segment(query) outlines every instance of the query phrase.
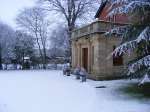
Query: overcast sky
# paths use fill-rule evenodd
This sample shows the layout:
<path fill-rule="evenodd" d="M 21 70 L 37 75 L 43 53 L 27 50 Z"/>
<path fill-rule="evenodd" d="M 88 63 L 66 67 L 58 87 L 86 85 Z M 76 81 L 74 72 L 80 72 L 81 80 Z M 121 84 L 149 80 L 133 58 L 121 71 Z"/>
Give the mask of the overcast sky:
<path fill-rule="evenodd" d="M 0 20 L 12 26 L 13 27 L 15 27 L 15 20 L 16 16 L 20 10 L 26 7 L 30 7 L 34 6 L 35 2 L 35 0 L 0 0 Z"/>

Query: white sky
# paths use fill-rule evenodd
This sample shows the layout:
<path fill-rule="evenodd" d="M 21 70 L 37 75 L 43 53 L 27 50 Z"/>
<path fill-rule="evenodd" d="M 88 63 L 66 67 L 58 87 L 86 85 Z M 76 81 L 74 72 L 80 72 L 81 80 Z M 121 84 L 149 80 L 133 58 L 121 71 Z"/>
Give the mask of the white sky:
<path fill-rule="evenodd" d="M 26 7 L 31 7 L 35 4 L 35 0 L 0 0 L 0 20 L 12 26 L 13 27 L 17 26 L 15 24 L 15 19 L 20 10 Z"/>

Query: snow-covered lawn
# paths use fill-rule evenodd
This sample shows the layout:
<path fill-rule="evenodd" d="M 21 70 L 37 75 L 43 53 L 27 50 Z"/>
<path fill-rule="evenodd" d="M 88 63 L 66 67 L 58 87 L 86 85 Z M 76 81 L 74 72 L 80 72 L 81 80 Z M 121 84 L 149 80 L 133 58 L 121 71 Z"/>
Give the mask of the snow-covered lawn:
<path fill-rule="evenodd" d="M 96 105 L 99 105 L 101 112 L 150 112 L 150 99 L 137 99 L 130 96 L 120 91 L 119 92 L 119 88 L 122 88 L 130 84 L 137 82 L 137 80 L 114 80 L 112 81 L 100 81 L 92 82 L 94 81 L 89 81 L 90 85 L 94 86 L 92 87 L 106 86 L 106 88 L 102 88 L 96 89 L 96 93 L 98 97 L 101 102 L 102 103 Z"/>
<path fill-rule="evenodd" d="M 139 101 L 132 99 L 122 97 L 120 93 L 115 92 L 115 88 L 124 85 L 122 84 L 127 82 L 122 80 L 118 81 L 93 81 L 89 80 L 85 83 L 81 83 L 79 80 L 75 80 L 74 76 L 69 77 L 63 76 L 61 71 L 1 71 L 0 74 L 0 112 L 150 112 L 150 101 Z M 95 86 L 106 86 L 106 88 L 100 88 L 96 89 Z"/>

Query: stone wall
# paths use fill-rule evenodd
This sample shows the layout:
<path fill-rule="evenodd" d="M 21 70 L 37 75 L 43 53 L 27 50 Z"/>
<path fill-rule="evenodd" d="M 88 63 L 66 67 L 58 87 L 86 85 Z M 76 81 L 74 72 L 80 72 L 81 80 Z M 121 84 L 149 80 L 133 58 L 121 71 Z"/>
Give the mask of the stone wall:
<path fill-rule="evenodd" d="M 83 66 L 82 51 L 83 48 L 88 48 L 88 71 L 89 75 L 88 77 L 95 80 L 112 79 L 122 77 L 122 75 L 124 71 L 126 68 L 126 63 L 133 58 L 134 58 L 133 54 L 129 57 L 124 55 L 123 57 L 123 61 L 124 65 L 120 66 L 113 66 L 113 59 L 110 55 L 113 51 L 113 47 L 114 45 L 117 46 L 120 44 L 121 40 L 121 38 L 115 37 L 106 37 L 102 34 L 93 34 L 87 37 L 88 36 L 86 36 L 72 42 L 72 67 L 74 68 L 78 66 Z M 109 55 L 111 57 L 108 59 Z"/>

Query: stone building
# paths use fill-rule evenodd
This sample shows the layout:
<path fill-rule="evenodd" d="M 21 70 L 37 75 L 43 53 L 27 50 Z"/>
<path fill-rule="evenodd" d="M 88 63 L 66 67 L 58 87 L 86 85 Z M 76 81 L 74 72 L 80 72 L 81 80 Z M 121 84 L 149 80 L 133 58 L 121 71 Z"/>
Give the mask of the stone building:
<path fill-rule="evenodd" d="M 114 27 L 122 25 L 126 25 L 128 20 L 126 16 L 124 15 L 117 15 L 112 18 L 107 17 L 108 12 L 109 13 L 108 9 L 110 10 L 112 9 L 109 9 L 111 4 L 106 1 L 101 4 L 101 5 L 95 16 L 95 18 L 99 18 L 96 21 L 92 23 L 81 28 L 77 29 L 72 32 L 72 67 L 74 68 L 78 66 L 84 67 L 87 71 L 88 71 L 89 75 L 88 77 L 95 80 L 112 79 L 121 77 L 123 75 L 121 75 L 125 68 L 125 64 L 130 60 L 128 57 L 124 56 L 111 56 L 108 60 L 107 58 L 120 43 L 122 38 L 114 35 L 115 36 L 111 35 L 111 37 L 105 35 L 106 32 Z"/>

